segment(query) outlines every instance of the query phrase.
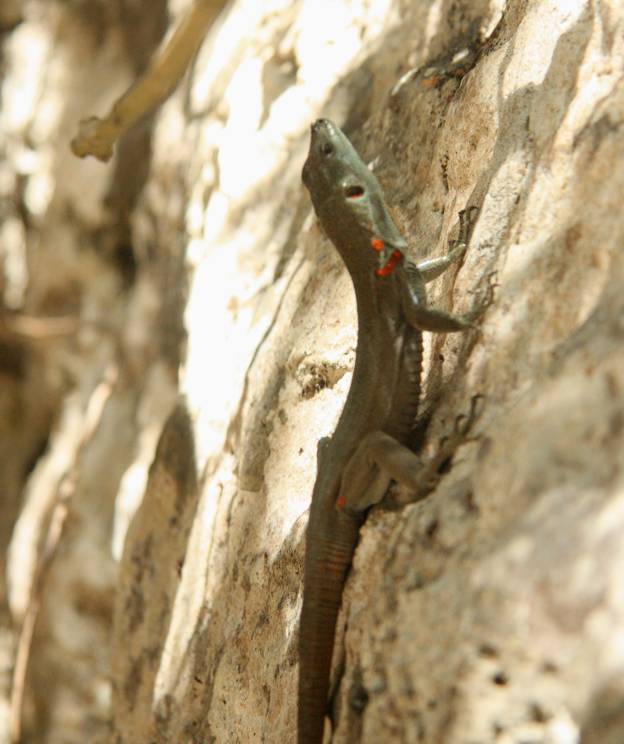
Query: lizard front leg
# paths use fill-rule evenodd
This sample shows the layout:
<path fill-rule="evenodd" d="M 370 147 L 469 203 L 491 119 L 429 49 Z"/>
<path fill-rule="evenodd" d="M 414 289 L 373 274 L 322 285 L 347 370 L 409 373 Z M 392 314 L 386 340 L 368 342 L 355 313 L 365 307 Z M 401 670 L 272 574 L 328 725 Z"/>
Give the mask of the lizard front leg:
<path fill-rule="evenodd" d="M 466 251 L 477 208 L 472 207 L 459 213 L 459 238 L 449 244 L 453 246 L 447 255 L 438 258 L 424 261 L 418 264 L 407 264 L 400 275 L 402 311 L 408 323 L 417 330 L 444 333 L 466 330 L 475 327 L 475 322 L 493 302 L 493 289 L 492 274 L 487 277 L 487 290 L 485 300 L 464 317 L 456 317 L 444 311 L 429 307 L 426 302 L 424 290 L 421 289 L 422 285 L 441 275 L 452 263 L 462 257 Z"/>
<path fill-rule="evenodd" d="M 471 231 L 474 224 L 474 217 L 478 211 L 478 208 L 474 206 L 459 212 L 459 231 L 458 238 L 453 241 L 449 241 L 449 252 L 443 256 L 431 259 L 424 260 L 416 264 L 415 267 L 418 271 L 422 280 L 427 283 L 438 277 L 451 265 L 462 258 L 466 251 L 468 246 Z"/>
<path fill-rule="evenodd" d="M 401 283 L 401 304 L 403 313 L 407 323 L 417 330 L 444 333 L 461 331 L 477 327 L 475 323 L 492 304 L 494 297 L 494 289 L 493 274 L 489 274 L 486 278 L 485 299 L 478 304 L 473 310 L 464 316 L 458 317 L 444 311 L 429 307 L 413 290 L 410 284 L 409 275 L 404 273 Z"/>

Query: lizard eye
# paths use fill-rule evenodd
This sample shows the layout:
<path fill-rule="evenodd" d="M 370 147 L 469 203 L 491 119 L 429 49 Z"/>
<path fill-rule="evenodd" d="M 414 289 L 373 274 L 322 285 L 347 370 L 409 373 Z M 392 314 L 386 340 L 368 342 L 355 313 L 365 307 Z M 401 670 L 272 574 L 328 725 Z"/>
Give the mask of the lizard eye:
<path fill-rule="evenodd" d="M 345 190 L 345 194 L 347 198 L 354 199 L 361 198 L 364 194 L 364 187 L 357 185 L 348 186 Z"/>
<path fill-rule="evenodd" d="M 334 149 L 331 143 L 327 142 L 326 142 L 322 144 L 320 149 L 322 154 L 327 156 L 331 155 L 334 151 Z"/>

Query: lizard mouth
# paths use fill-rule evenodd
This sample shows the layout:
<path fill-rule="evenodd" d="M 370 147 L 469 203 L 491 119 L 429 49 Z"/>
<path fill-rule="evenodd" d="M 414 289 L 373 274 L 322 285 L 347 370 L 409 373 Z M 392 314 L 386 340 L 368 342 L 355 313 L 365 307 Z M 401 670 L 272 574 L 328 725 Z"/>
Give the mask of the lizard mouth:
<path fill-rule="evenodd" d="M 391 275 L 402 262 L 404 257 L 402 252 L 398 249 L 387 245 L 381 238 L 375 237 L 371 240 L 371 247 L 378 252 L 378 267 L 375 271 L 376 276 L 382 278 Z"/>

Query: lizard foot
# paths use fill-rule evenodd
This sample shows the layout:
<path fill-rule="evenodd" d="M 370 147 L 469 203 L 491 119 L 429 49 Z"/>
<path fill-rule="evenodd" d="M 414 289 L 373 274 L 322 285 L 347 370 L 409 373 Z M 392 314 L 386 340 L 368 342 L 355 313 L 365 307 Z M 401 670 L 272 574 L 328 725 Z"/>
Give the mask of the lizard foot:
<path fill-rule="evenodd" d="M 480 209 L 474 205 L 460 211 L 458 215 L 459 219 L 459 230 L 458 241 L 468 243 L 473 229 L 476 222 L 476 216 Z"/>
<path fill-rule="evenodd" d="M 449 470 L 455 450 L 465 441 L 469 431 L 480 414 L 481 395 L 474 395 L 468 413 L 457 417 L 451 434 L 441 440 L 437 454 L 424 464 L 417 454 L 381 430 L 371 432 L 363 438 L 344 469 L 339 492 L 335 506 L 337 510 L 354 517 L 362 515 L 372 506 L 385 499 L 390 479 L 410 489 L 410 495 L 405 501 L 395 502 L 398 506 L 420 500 L 428 495 L 443 474 Z"/>
<path fill-rule="evenodd" d="M 477 394 L 472 397 L 468 414 L 459 414 L 456 418 L 452 432 L 439 440 L 438 450 L 432 458 L 423 464 L 417 475 L 418 486 L 410 496 L 400 503 L 412 503 L 426 497 L 433 489 L 444 474 L 450 471 L 454 454 L 460 445 L 473 439 L 468 434 L 481 414 L 483 409 L 484 395 Z"/>
<path fill-rule="evenodd" d="M 475 205 L 462 210 L 458 212 L 459 226 L 457 238 L 448 241 L 448 251 L 449 255 L 454 257 L 464 254 L 467 250 L 473 228 L 476 223 L 476 216 L 479 210 Z"/>
<path fill-rule="evenodd" d="M 497 271 L 492 271 L 485 276 L 481 281 L 481 285 L 476 291 L 479 296 L 475 307 L 470 312 L 463 316 L 463 320 L 468 323 L 474 328 L 478 328 L 477 321 L 480 320 L 487 310 L 493 303 L 495 299 L 495 288 L 499 286 L 495 281 Z"/>

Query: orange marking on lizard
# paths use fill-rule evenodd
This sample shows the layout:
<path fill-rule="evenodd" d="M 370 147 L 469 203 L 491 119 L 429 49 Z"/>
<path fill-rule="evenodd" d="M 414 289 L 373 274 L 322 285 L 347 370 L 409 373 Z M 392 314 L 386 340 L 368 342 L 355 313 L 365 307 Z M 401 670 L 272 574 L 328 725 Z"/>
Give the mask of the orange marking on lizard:
<path fill-rule="evenodd" d="M 385 245 L 383 240 L 377 237 L 373 237 L 371 240 L 371 246 L 375 251 L 380 252 L 385 248 Z"/>
<path fill-rule="evenodd" d="M 391 255 L 387 263 L 383 267 L 376 270 L 375 272 L 378 277 L 384 277 L 389 275 L 393 273 L 397 266 L 403 258 L 403 255 L 401 251 L 396 248 Z"/>

